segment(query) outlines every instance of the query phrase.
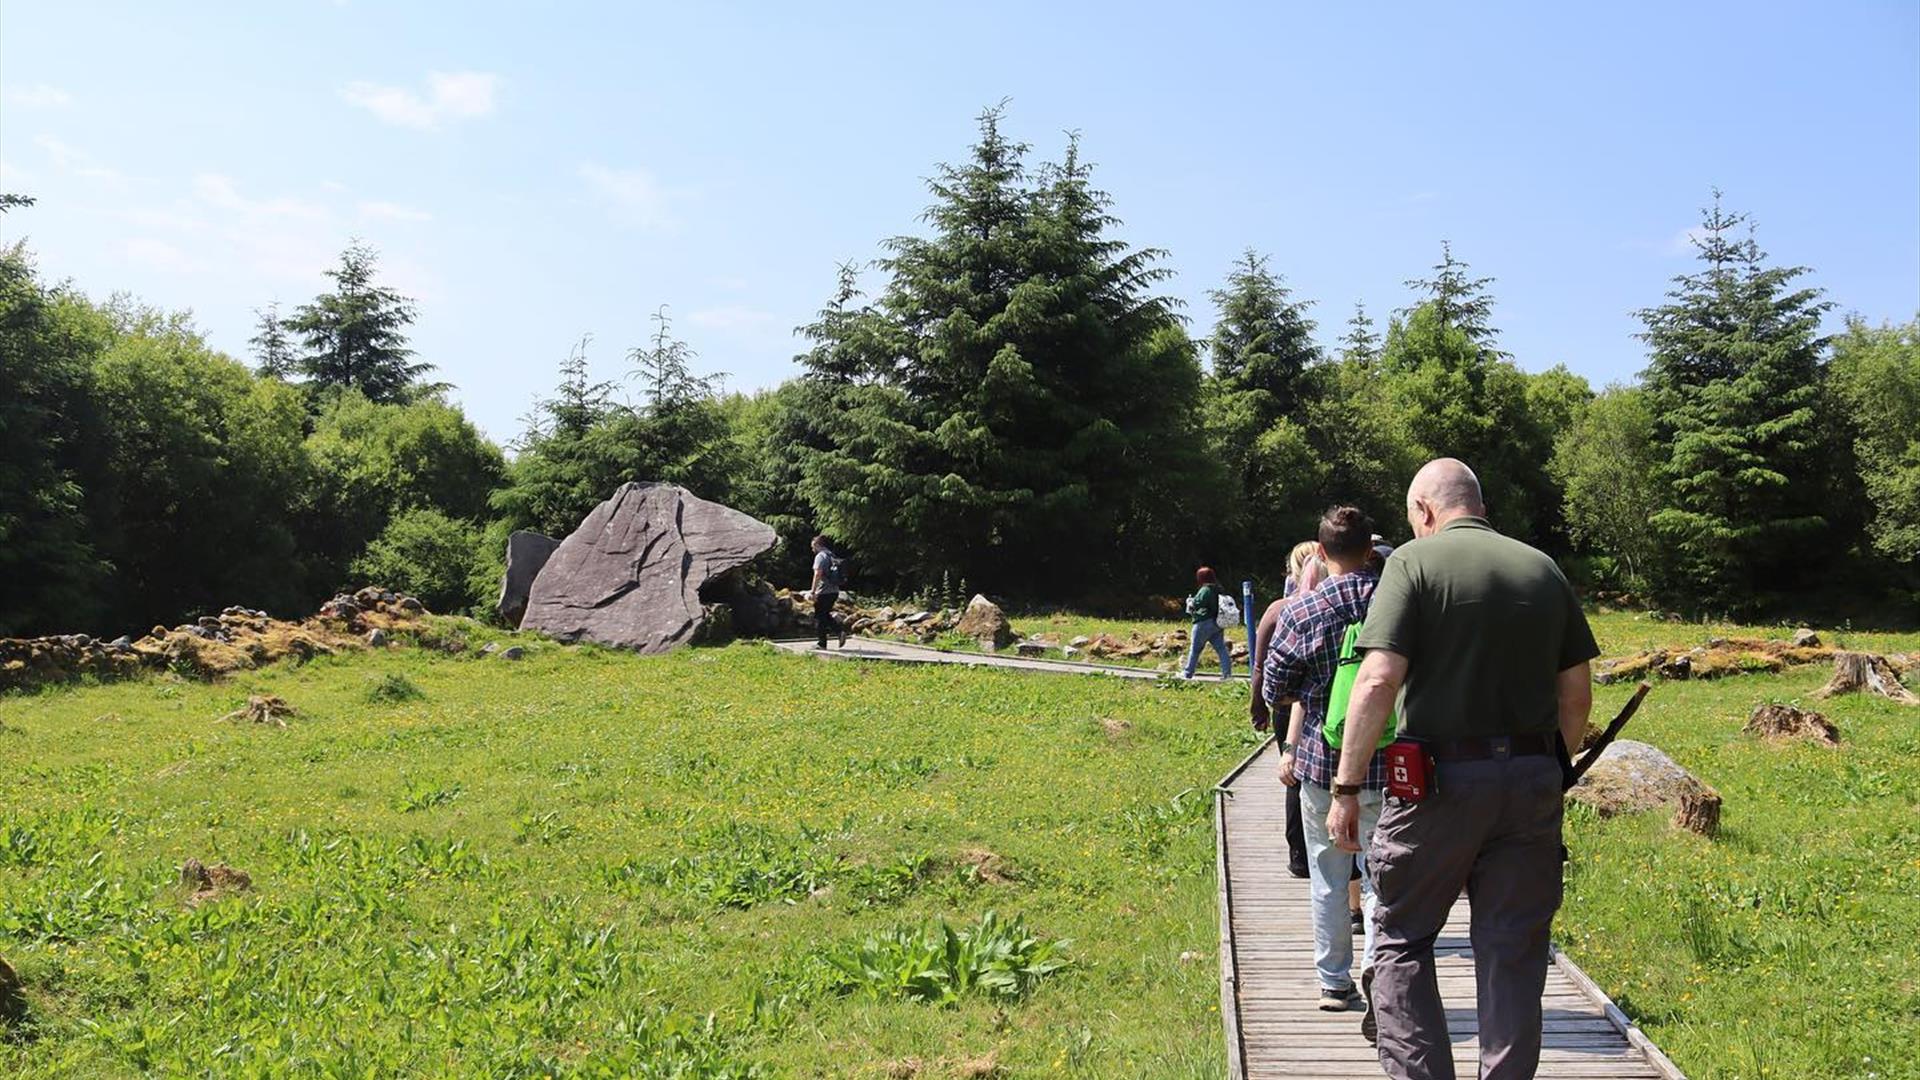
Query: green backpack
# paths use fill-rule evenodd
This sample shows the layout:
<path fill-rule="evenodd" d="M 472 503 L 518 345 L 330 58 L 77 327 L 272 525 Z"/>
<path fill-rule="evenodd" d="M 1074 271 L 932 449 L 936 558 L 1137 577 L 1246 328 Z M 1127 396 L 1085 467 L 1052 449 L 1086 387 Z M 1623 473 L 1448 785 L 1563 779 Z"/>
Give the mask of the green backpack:
<path fill-rule="evenodd" d="M 1356 642 L 1363 628 L 1363 623 L 1353 623 L 1346 628 L 1330 693 L 1327 715 L 1323 728 L 1323 736 L 1328 745 L 1337 751 L 1341 747 L 1347 710 L 1362 658 L 1356 651 Z M 1398 726 L 1397 710 L 1390 714 L 1378 746 L 1383 748 L 1395 740 Z"/>

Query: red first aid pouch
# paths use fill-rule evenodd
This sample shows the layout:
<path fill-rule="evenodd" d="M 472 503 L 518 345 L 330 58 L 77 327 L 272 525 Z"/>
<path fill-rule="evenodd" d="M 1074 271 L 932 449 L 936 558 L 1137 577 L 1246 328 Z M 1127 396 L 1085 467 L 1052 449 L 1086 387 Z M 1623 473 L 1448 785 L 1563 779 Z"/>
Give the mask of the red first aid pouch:
<path fill-rule="evenodd" d="M 1433 790 L 1434 762 L 1421 743 L 1410 740 L 1398 740 L 1385 747 L 1386 784 L 1385 795 L 1410 802 L 1422 801 Z"/>

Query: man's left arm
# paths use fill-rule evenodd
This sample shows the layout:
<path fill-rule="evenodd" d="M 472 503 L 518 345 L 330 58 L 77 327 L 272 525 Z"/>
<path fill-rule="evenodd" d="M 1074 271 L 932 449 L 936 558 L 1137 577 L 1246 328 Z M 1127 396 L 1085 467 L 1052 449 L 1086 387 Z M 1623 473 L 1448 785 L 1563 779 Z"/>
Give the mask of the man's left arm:
<path fill-rule="evenodd" d="M 1372 759 L 1409 668 L 1407 657 L 1387 649 L 1369 649 L 1358 670 L 1348 708 L 1339 764 L 1335 776 L 1335 785 L 1363 785 Z M 1327 823 L 1330 837 L 1341 850 L 1359 852 L 1359 807 L 1356 795 L 1336 795 L 1329 809 Z"/>
<path fill-rule="evenodd" d="M 1290 703 L 1299 699 L 1308 668 L 1301 650 L 1301 637 L 1294 623 L 1284 611 L 1278 620 L 1266 653 L 1261 690 L 1265 701 L 1272 707 Z"/>
<path fill-rule="evenodd" d="M 1592 686 L 1589 662 L 1583 661 L 1558 673 L 1556 680 L 1556 692 L 1558 704 L 1558 723 L 1560 735 L 1569 756 L 1578 755 L 1585 736 L 1593 702 Z"/>

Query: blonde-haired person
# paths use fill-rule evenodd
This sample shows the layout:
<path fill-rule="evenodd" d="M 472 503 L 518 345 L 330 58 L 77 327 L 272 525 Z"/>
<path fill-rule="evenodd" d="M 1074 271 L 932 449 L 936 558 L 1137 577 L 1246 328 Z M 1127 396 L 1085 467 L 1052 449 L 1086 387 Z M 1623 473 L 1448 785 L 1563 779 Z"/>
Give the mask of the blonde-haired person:
<path fill-rule="evenodd" d="M 1265 650 L 1271 639 L 1280 610 L 1295 595 L 1311 591 L 1326 578 L 1326 566 L 1318 557 L 1316 541 L 1308 540 L 1296 544 L 1289 554 L 1287 575 L 1281 596 L 1269 605 L 1259 620 L 1249 657 L 1251 672 L 1251 719 L 1256 731 L 1268 731 L 1272 725 L 1270 710 L 1262 695 L 1262 662 Z M 1300 814 L 1300 794 L 1297 785 L 1289 784 L 1286 803 L 1286 821 L 1285 832 L 1289 857 L 1289 871 L 1295 878 L 1309 877 L 1304 832 Z M 1290 708 L 1301 709 L 1296 702 Z"/>

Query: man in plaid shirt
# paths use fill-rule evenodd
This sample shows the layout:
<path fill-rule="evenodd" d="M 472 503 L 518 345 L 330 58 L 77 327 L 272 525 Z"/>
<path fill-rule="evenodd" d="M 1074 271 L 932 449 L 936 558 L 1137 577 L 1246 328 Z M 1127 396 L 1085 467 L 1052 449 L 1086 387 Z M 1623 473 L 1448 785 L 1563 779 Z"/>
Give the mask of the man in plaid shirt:
<path fill-rule="evenodd" d="M 1319 551 L 1332 576 L 1318 588 L 1289 602 L 1281 611 L 1263 669 L 1262 688 L 1267 704 L 1276 709 L 1296 700 L 1302 704 L 1303 721 L 1288 730 L 1280 762 L 1282 781 L 1301 788 L 1321 1009 L 1340 1012 L 1364 1003 L 1352 977 L 1352 929 L 1347 907 L 1347 886 L 1355 857 L 1332 844 L 1325 823 L 1340 748 L 1329 746 L 1322 733 L 1344 633 L 1350 624 L 1363 622 L 1380 576 L 1369 564 L 1373 524 L 1365 513 L 1353 507 L 1337 507 L 1324 514 L 1318 528 Z M 1385 777 L 1384 753 L 1376 751 L 1357 793 L 1361 810 L 1360 835 L 1363 848 L 1380 813 Z M 1371 966 L 1374 936 L 1372 882 L 1363 869 L 1361 884 L 1364 925 L 1363 973 Z M 1363 1019 L 1363 1029 L 1370 1027 L 1371 1013 Z"/>

